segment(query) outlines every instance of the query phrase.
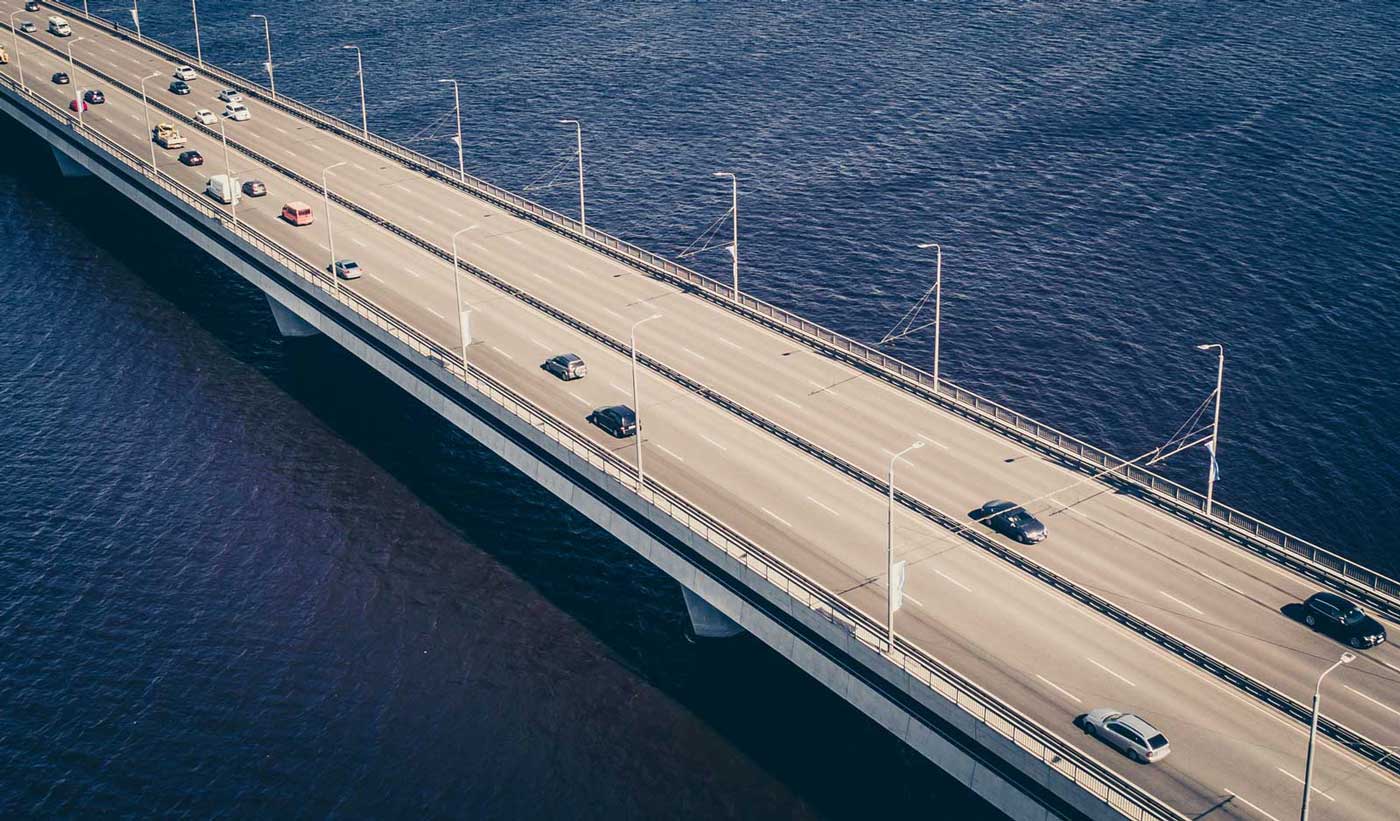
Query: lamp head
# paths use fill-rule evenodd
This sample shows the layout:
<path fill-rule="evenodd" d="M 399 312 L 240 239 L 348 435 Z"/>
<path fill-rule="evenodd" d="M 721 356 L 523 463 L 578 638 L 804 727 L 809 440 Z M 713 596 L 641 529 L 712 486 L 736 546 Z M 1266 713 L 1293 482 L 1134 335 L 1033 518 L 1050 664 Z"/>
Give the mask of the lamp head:
<path fill-rule="evenodd" d="M 1343 664 L 1349 664 L 1355 660 L 1356 656 L 1349 652 L 1344 652 L 1339 660 Z"/>

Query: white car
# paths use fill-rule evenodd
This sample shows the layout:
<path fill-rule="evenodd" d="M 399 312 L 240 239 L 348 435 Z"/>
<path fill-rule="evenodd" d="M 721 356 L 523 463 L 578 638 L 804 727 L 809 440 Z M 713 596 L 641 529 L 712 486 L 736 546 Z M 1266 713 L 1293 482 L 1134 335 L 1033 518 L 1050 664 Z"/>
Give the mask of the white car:
<path fill-rule="evenodd" d="M 1096 737 L 1119 750 L 1136 762 L 1144 764 L 1162 760 L 1170 754 L 1170 746 L 1167 738 L 1151 724 L 1136 715 L 1111 708 L 1097 708 L 1084 715 L 1081 720 L 1084 732 Z"/>
<path fill-rule="evenodd" d="M 237 121 L 245 121 L 250 119 L 251 115 L 246 106 L 241 103 L 235 102 L 227 103 L 223 115 Z"/>
<path fill-rule="evenodd" d="M 229 88 L 224 88 L 219 91 L 218 95 L 218 99 L 227 103 L 232 103 L 243 102 L 243 96 L 237 90 Z"/>
<path fill-rule="evenodd" d="M 218 121 L 216 116 L 212 111 L 202 108 L 195 111 L 194 116 L 196 120 L 205 125 L 215 125 Z"/>
<path fill-rule="evenodd" d="M 187 65 L 181 65 L 174 71 L 174 77 L 187 82 L 197 79 L 197 75 L 193 68 Z"/>

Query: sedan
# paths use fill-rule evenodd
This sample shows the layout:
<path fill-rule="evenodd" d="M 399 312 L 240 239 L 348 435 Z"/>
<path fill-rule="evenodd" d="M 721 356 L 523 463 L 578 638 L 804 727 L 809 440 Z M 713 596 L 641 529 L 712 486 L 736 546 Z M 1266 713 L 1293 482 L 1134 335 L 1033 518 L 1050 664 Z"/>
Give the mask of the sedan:
<path fill-rule="evenodd" d="M 597 409 L 587 417 L 588 421 L 597 426 L 616 438 L 624 438 L 637 434 L 636 413 L 626 405 L 617 405 Z"/>
<path fill-rule="evenodd" d="M 215 114 L 207 109 L 201 108 L 194 111 L 194 118 L 203 125 L 213 125 L 217 124 L 218 120 Z"/>
<path fill-rule="evenodd" d="M 1171 754 L 1168 739 L 1152 725 L 1137 715 L 1110 708 L 1098 708 L 1084 715 L 1081 719 L 1084 732 L 1101 740 L 1121 751 L 1134 761 L 1143 764 L 1159 761 Z"/>
<path fill-rule="evenodd" d="M 51 79 L 53 83 L 63 85 L 70 84 L 70 79 L 68 74 L 60 71 L 53 74 Z"/>
<path fill-rule="evenodd" d="M 104 93 L 100 90 L 95 89 L 91 89 L 84 92 L 83 99 L 88 103 L 94 105 L 103 104 L 106 102 Z"/>
<path fill-rule="evenodd" d="M 1303 603 L 1305 623 L 1312 628 L 1325 632 L 1357 649 L 1366 649 L 1386 641 L 1386 631 L 1380 622 L 1366 614 L 1351 601 L 1339 595 L 1320 591 Z"/>
<path fill-rule="evenodd" d="M 242 184 L 242 190 L 245 195 L 251 197 L 259 197 L 266 196 L 267 190 L 265 183 L 260 180 L 253 179 L 246 181 Z"/>
<path fill-rule="evenodd" d="M 241 103 L 228 103 L 225 108 L 224 115 L 225 116 L 236 121 L 246 121 L 252 116 L 246 106 Z"/>
<path fill-rule="evenodd" d="M 218 95 L 218 99 L 227 103 L 239 102 L 243 102 L 243 96 L 237 90 L 229 88 L 224 88 L 219 91 Z"/>
<path fill-rule="evenodd" d="M 24 33 L 34 33 L 37 29 L 37 25 L 32 21 L 27 20 L 20 23 L 19 30 Z"/>
<path fill-rule="evenodd" d="M 570 353 L 558 355 L 550 358 L 541 365 L 543 369 L 564 381 L 570 381 L 582 378 L 587 375 L 587 367 L 584 361 L 576 355 Z"/>
<path fill-rule="evenodd" d="M 1020 506 L 1012 502 L 999 500 L 991 500 L 973 513 L 973 518 L 986 524 L 994 530 L 1008 537 L 1025 544 L 1032 544 L 1044 541 L 1048 534 L 1045 526 L 1037 519 Z"/>
<path fill-rule="evenodd" d="M 24 4 L 24 10 L 30 12 L 37 12 L 41 9 L 39 3 L 32 0 L 30 0 Z"/>
<path fill-rule="evenodd" d="M 181 153 L 178 158 L 181 163 L 187 166 L 202 166 L 204 163 L 204 159 L 198 151 L 194 150 L 188 150 Z"/>
<path fill-rule="evenodd" d="M 68 106 L 71 111 L 78 111 L 80 106 L 82 111 L 86 111 L 90 108 L 86 101 L 79 102 L 81 101 L 75 99 L 69 101 Z"/>
<path fill-rule="evenodd" d="M 341 279 L 351 280 L 360 278 L 362 274 L 361 268 L 357 261 L 349 259 L 336 260 L 332 267 L 336 276 Z"/>
<path fill-rule="evenodd" d="M 192 81 L 197 79 L 197 74 L 191 66 L 185 65 L 181 65 L 174 71 L 174 78 L 184 81 Z"/>
<path fill-rule="evenodd" d="M 176 79 L 170 83 L 169 88 L 170 91 L 177 95 L 187 95 L 191 93 L 190 86 L 183 80 Z"/>

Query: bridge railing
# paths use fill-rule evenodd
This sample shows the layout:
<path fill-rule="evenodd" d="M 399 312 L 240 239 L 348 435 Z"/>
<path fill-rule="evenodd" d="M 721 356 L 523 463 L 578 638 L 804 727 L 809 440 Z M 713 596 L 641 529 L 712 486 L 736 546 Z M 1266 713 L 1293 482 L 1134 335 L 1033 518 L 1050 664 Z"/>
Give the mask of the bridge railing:
<path fill-rule="evenodd" d="M 1053 455 L 1082 471 L 1100 475 L 1101 480 L 1128 484 L 1151 503 L 1191 523 L 1222 534 L 1282 564 L 1311 575 L 1335 581 L 1355 593 L 1371 593 L 1366 601 L 1400 620 L 1400 582 L 1229 506 L 1214 501 L 1208 515 L 1206 500 L 1202 494 L 1137 465 L 1125 465 L 1126 460 L 940 377 L 936 384 L 932 374 L 789 311 L 744 293 L 735 300 L 732 287 L 597 229 L 585 228 L 573 219 L 437 160 L 357 127 L 333 115 L 283 95 L 274 95 L 260 83 L 206 63 L 201 70 L 209 77 L 238 88 L 268 105 L 340 136 L 553 229 L 599 251 L 701 295 L 712 302 L 878 374 L 895 385 L 960 414 L 984 426 Z M 69 15 L 135 39 L 135 32 L 63 2 L 46 3 Z M 143 36 L 137 45 L 174 63 L 198 64 L 195 57 L 161 42 Z"/>
<path fill-rule="evenodd" d="M 831 621 L 972 716 L 1130 819 L 1149 821 L 1181 820 L 1182 816 L 1158 799 L 1107 768 L 939 660 L 899 637 L 891 648 L 879 622 L 732 529 L 685 497 L 652 478 L 639 486 L 634 466 L 520 395 L 473 364 L 354 291 L 338 287 L 331 276 L 247 224 L 233 221 L 230 214 L 202 195 L 166 175 L 112 139 L 88 127 L 80 127 L 68 112 L 23 88 L 5 73 L 0 80 L 64 127 L 74 129 L 114 158 L 228 233 L 239 238 L 462 382 L 468 385 L 586 463 L 591 465 L 805 606 Z"/>

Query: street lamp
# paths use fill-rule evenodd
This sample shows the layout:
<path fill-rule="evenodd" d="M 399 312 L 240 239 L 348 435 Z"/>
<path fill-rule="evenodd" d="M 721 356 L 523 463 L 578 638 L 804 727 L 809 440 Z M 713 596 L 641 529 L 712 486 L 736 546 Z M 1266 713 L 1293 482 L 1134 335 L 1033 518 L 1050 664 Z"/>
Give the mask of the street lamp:
<path fill-rule="evenodd" d="M 249 17 L 256 19 L 261 19 L 264 27 L 267 60 L 265 65 L 269 76 L 269 86 L 272 98 L 276 100 L 275 80 L 273 68 L 272 53 L 270 41 L 270 29 L 267 17 L 261 14 L 253 14 Z"/>
<path fill-rule="evenodd" d="M 224 120 L 220 118 L 219 123 L 226 169 L 226 176 L 230 200 L 229 204 L 232 223 L 235 228 L 237 227 L 236 204 L 238 197 L 238 188 L 232 173 Z"/>
<path fill-rule="evenodd" d="M 574 124 L 576 131 L 577 159 L 579 188 L 580 210 L 580 230 L 586 237 L 586 213 L 585 208 L 583 152 L 581 138 L 581 123 L 573 119 L 560 119 L 559 124 Z"/>
<path fill-rule="evenodd" d="M 737 177 L 731 172 L 714 172 L 712 176 L 719 177 L 728 177 L 732 183 L 732 204 L 731 208 L 732 222 L 732 243 L 729 248 L 732 258 L 733 298 L 736 303 L 740 300 L 739 279 L 739 262 L 738 247 L 739 243 L 738 226 L 738 208 Z"/>
<path fill-rule="evenodd" d="M 151 131 L 149 112 L 148 98 L 146 93 L 145 84 L 148 80 L 163 76 L 161 72 L 155 72 L 140 79 L 140 86 L 143 104 L 143 113 L 145 118 L 146 130 L 150 145 L 152 172 L 156 174 L 156 157 L 154 136 Z"/>
<path fill-rule="evenodd" d="M 455 79 L 441 79 L 438 83 L 452 83 L 454 90 L 454 98 L 456 113 L 456 121 L 457 135 L 456 139 L 459 162 L 459 177 L 462 182 L 465 182 L 465 177 L 463 153 L 462 130 L 459 85 Z"/>
<path fill-rule="evenodd" d="M 459 260 L 457 238 L 463 233 L 476 227 L 472 225 L 458 231 L 452 235 L 451 240 L 453 258 L 452 273 L 456 297 L 456 305 L 459 322 L 459 331 L 464 375 L 467 365 L 467 349 L 469 342 L 469 321 L 470 307 L 463 308 L 460 283 Z"/>
<path fill-rule="evenodd" d="M 1342 665 L 1348 664 L 1355 660 L 1355 655 L 1344 651 L 1339 660 L 1322 672 L 1317 681 L 1312 703 L 1312 715 L 1305 769 L 1303 795 L 1300 817 L 1301 821 L 1307 821 L 1309 809 L 1314 752 L 1319 716 L 1320 692 L 1323 679 L 1336 668 Z"/>
<path fill-rule="evenodd" d="M 79 126 L 83 126 L 83 119 L 82 114 L 83 106 L 80 94 L 81 94 L 79 86 L 76 82 L 76 72 L 72 49 L 73 45 L 86 38 L 78 37 L 68 42 L 67 47 L 67 51 L 70 64 L 70 81 L 74 85 L 75 103 L 75 108 L 77 115 Z"/>
<path fill-rule="evenodd" d="M 340 161 L 324 168 L 322 174 L 322 183 L 325 214 L 329 249 L 331 261 L 330 268 L 333 290 L 339 291 L 339 277 L 336 267 L 336 257 L 334 251 L 332 220 L 327 179 L 329 171 L 348 164 L 348 161 Z"/>
<path fill-rule="evenodd" d="M 887 550 L 887 639 L 892 651 L 894 643 L 895 590 L 896 586 L 893 542 L 894 526 L 894 506 L 895 492 L 894 471 L 895 463 L 906 454 L 924 446 L 924 441 L 920 440 L 892 456 L 889 463 L 888 474 Z"/>
<path fill-rule="evenodd" d="M 364 138 L 368 140 L 367 117 L 367 111 L 365 103 L 364 74 L 363 70 L 362 53 L 360 49 L 357 45 L 343 45 L 342 49 L 352 49 L 356 51 L 357 57 L 357 71 L 359 79 L 361 108 L 362 114 L 362 130 Z"/>
<path fill-rule="evenodd" d="M 1207 351 L 1213 348 L 1218 351 L 1218 365 L 1217 382 L 1214 394 L 1215 405 L 1211 439 L 1208 447 L 1211 457 L 1208 475 L 1207 497 L 1205 513 L 1208 518 L 1212 515 L 1213 505 L 1213 489 L 1218 473 L 1217 451 L 1223 381 L 1224 358 L 1223 345 L 1216 343 L 1196 345 L 1197 350 Z"/>
<path fill-rule="evenodd" d="M 638 492 L 640 493 L 644 485 L 642 438 L 643 433 L 638 391 L 636 331 L 638 327 L 647 322 L 661 318 L 661 314 L 654 314 L 646 318 L 639 320 L 632 325 L 630 334 L 631 342 L 631 368 L 633 403 L 636 431 L 636 449 L 638 480 Z"/>
<path fill-rule="evenodd" d="M 138 42 L 142 42 L 141 28 L 139 14 L 139 0 L 132 0 L 133 5 L 130 11 L 135 28 Z"/>
<path fill-rule="evenodd" d="M 10 14 L 10 26 L 12 31 L 21 88 L 27 90 L 27 86 L 25 82 L 22 60 L 22 56 L 20 51 L 18 33 L 18 26 L 16 25 L 15 18 L 21 12 L 17 10 Z"/>
<path fill-rule="evenodd" d="M 937 243 L 924 243 L 916 246 L 920 249 L 936 248 L 935 310 L 934 335 L 933 378 L 933 390 L 936 395 L 939 391 L 940 342 L 941 330 L 941 245 Z"/>
<path fill-rule="evenodd" d="M 191 0 L 194 29 L 195 40 L 197 60 L 201 69 L 203 69 L 202 51 L 201 47 L 197 6 L 197 0 Z"/>

